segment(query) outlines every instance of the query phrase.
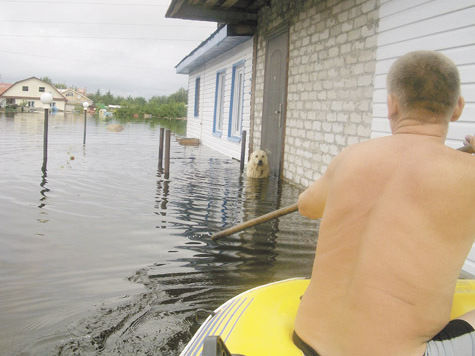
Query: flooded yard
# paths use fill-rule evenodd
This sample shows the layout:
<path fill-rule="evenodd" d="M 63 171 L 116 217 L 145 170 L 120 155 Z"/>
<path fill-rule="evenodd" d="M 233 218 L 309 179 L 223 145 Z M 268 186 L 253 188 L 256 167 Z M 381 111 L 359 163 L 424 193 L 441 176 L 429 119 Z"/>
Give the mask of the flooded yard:
<path fill-rule="evenodd" d="M 83 117 L 65 114 L 50 116 L 47 173 L 41 172 L 43 147 L 43 114 L 9 114 L 0 113 L 0 353 L 5 355 L 138 354 L 177 355 L 210 311 L 237 293 L 266 282 L 310 274 L 316 239 L 316 223 L 305 219 L 295 213 L 214 242 L 209 239 L 211 233 L 295 202 L 300 191 L 296 187 L 273 180 L 256 182 L 240 175 L 238 162 L 205 147 L 183 147 L 176 142 L 175 135 L 184 135 L 184 122 L 127 122 L 121 132 L 108 132 L 106 122 L 88 118 L 86 146 L 82 145 Z M 174 133 L 172 137 L 170 178 L 166 180 L 158 166 L 159 126 L 170 127 Z"/>

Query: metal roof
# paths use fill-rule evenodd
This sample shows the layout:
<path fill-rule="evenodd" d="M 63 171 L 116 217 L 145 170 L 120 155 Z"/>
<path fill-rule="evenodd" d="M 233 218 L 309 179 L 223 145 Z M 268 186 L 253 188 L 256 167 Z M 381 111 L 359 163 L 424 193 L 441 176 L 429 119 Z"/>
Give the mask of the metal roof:
<path fill-rule="evenodd" d="M 175 67 L 178 74 L 188 74 L 209 60 L 218 56 L 226 52 L 251 38 L 254 31 L 254 28 L 246 28 L 242 27 L 238 28 L 230 25 L 225 25 L 221 27 L 211 35 L 189 54 Z"/>
<path fill-rule="evenodd" d="M 257 24 L 257 13 L 261 7 L 269 3 L 269 0 L 172 0 L 166 14 L 166 17 L 206 21 L 212 21 L 229 24 L 245 23 L 253 25 Z"/>

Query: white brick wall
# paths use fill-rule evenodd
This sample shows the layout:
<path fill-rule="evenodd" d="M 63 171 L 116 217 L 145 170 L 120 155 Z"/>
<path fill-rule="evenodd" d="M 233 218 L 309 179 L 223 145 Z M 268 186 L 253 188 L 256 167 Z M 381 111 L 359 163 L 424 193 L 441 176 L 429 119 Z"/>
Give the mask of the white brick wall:
<path fill-rule="evenodd" d="M 314 180 L 324 173 L 330 161 L 346 146 L 369 138 L 371 131 L 373 83 L 376 53 L 376 32 L 378 21 L 378 2 L 374 0 L 348 0 L 304 1 L 272 0 L 271 6 L 261 11 L 259 19 L 255 110 L 255 118 L 253 144 L 255 148 L 260 146 L 261 136 L 266 33 L 271 32 L 274 27 L 285 21 L 289 22 L 289 62 L 284 164 L 283 174 L 285 179 L 306 187 Z"/>

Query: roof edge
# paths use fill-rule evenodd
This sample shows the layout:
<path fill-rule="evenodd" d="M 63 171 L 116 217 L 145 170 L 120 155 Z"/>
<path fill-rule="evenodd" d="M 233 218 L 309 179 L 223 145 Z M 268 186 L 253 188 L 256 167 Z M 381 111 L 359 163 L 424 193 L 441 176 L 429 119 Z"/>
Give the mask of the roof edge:
<path fill-rule="evenodd" d="M 178 18 L 190 20 L 221 22 L 229 24 L 234 24 L 246 22 L 255 25 L 257 24 L 257 11 L 246 11 L 245 9 L 229 8 L 224 9 L 219 7 L 208 6 L 204 6 L 201 4 L 191 4 L 185 0 L 172 0 L 164 17 L 171 18 Z"/>
<path fill-rule="evenodd" d="M 236 43 L 235 46 L 252 37 L 255 31 L 255 27 L 250 25 L 240 24 L 242 25 L 224 25 L 218 29 L 213 33 L 197 47 L 193 50 L 175 66 L 176 72 L 179 74 L 189 74 L 188 68 L 197 60 L 204 55 L 210 50 L 216 47 L 228 38 L 241 37 L 243 41 Z M 223 53 L 229 50 L 234 47 L 231 47 L 226 49 Z"/>

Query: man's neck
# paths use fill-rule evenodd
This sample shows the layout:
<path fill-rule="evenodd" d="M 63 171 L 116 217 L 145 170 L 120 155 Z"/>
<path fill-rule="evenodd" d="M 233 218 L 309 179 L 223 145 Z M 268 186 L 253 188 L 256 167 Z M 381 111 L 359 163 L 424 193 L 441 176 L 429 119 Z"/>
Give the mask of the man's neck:
<path fill-rule="evenodd" d="M 416 116 L 411 115 L 407 115 L 394 120 L 391 123 L 392 135 L 410 134 L 423 136 L 432 137 L 436 139 L 442 143 L 444 143 L 447 135 L 448 129 L 448 124 L 444 122 L 437 122 L 432 120 L 425 122 L 420 119 Z"/>

